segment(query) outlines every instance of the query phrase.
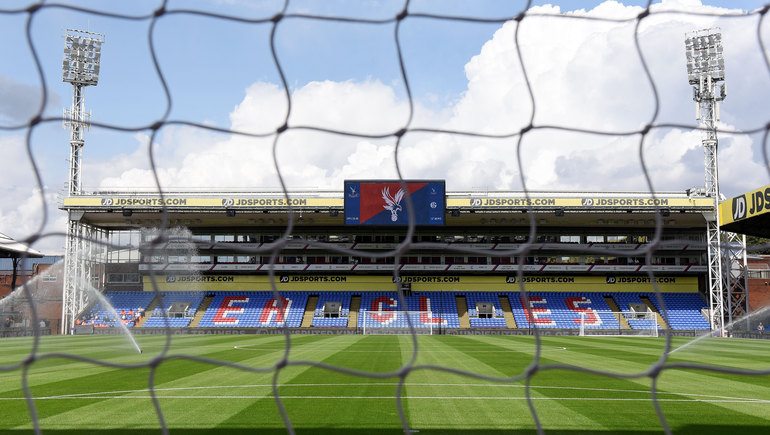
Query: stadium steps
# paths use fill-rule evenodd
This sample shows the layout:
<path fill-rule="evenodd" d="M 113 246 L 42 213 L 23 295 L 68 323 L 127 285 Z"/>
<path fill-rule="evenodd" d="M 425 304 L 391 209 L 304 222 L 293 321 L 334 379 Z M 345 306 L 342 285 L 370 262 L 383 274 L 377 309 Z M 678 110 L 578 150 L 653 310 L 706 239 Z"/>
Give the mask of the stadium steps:
<path fill-rule="evenodd" d="M 610 308 L 614 315 L 618 321 L 622 329 L 632 329 L 626 318 L 619 313 L 622 311 L 614 299 L 611 295 L 603 295 L 604 299 Z"/>
<path fill-rule="evenodd" d="M 198 326 L 206 311 L 212 302 L 214 298 L 213 296 L 206 296 L 203 300 L 198 308 L 193 318 L 190 322 L 189 327 L 196 327 Z"/>
<path fill-rule="evenodd" d="M 517 328 L 516 322 L 512 311 L 512 307 L 509 300 L 507 296 L 499 295 L 498 297 L 503 313 L 507 328 L 512 329 Z"/>
<path fill-rule="evenodd" d="M 87 313 L 90 313 L 98 302 L 97 300 L 94 300 L 87 304 L 86 307 L 77 314 L 76 318 L 80 318 Z"/>
<path fill-rule="evenodd" d="M 151 317 L 153 311 L 160 303 L 164 295 L 156 295 L 151 302 L 145 309 L 145 314 L 139 322 L 135 324 L 135 327 L 142 327 L 149 317 Z"/>
<path fill-rule="evenodd" d="M 317 307 L 319 296 L 309 296 L 307 304 L 305 308 L 302 322 L 300 327 L 307 328 L 311 326 L 313 321 L 315 311 Z"/>
<path fill-rule="evenodd" d="M 669 325 L 660 313 L 657 308 L 649 298 L 649 297 L 641 295 L 640 298 L 655 314 L 657 319 L 658 324 L 661 329 L 670 329 Z"/>
<path fill-rule="evenodd" d="M 460 328 L 470 328 L 470 323 L 468 313 L 466 297 L 463 295 L 456 295 L 455 297 L 457 310 L 459 318 L 459 324 Z"/>
<path fill-rule="evenodd" d="M 347 328 L 356 328 L 358 325 L 358 320 L 361 301 L 361 295 L 355 295 L 351 297 Z"/>

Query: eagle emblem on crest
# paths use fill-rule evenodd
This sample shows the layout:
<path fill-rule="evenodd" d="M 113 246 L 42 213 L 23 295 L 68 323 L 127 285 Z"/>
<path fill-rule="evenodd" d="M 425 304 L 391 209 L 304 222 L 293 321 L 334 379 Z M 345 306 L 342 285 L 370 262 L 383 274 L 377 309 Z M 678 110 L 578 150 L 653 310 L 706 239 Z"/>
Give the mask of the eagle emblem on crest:
<path fill-rule="evenodd" d="M 385 205 L 383 205 L 383 209 L 391 211 L 391 219 L 394 223 L 398 218 L 398 212 L 403 210 L 401 203 L 406 193 L 406 191 L 402 188 L 399 189 L 395 196 L 395 197 L 391 195 L 388 187 L 384 187 L 382 191 L 382 197 L 385 201 Z"/>

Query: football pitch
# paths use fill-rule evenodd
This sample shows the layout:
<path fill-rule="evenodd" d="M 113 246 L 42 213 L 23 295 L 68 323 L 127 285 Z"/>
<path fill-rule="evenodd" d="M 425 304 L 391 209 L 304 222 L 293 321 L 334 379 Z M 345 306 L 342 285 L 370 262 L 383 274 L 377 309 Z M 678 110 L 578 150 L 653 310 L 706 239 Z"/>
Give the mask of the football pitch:
<path fill-rule="evenodd" d="M 546 433 L 659 433 L 663 430 L 651 398 L 652 378 L 643 374 L 662 357 L 665 338 L 542 337 L 539 348 L 533 336 L 417 336 L 417 353 L 411 336 L 334 335 L 291 336 L 287 365 L 275 370 L 287 351 L 284 335 L 257 335 L 171 336 L 167 354 L 159 359 L 166 345 L 166 336 L 136 336 L 143 353 L 138 353 L 125 336 L 94 336 L 41 337 L 36 360 L 29 364 L 27 373 L 18 365 L 31 354 L 32 339 L 0 339 L 0 433 L 30 433 L 34 427 L 23 389 L 27 382 L 42 433 L 61 434 L 102 433 L 160 433 L 161 424 L 151 397 L 153 390 L 169 433 L 196 434 L 287 433 L 273 390 L 273 382 L 295 433 L 349 434 L 358 433 L 403 433 L 397 394 L 411 432 L 423 434 L 534 433 L 536 425 L 531 406 Z M 673 367 L 664 369 L 656 381 L 657 402 L 673 433 L 770 433 L 770 374 L 748 375 L 699 369 Z M 667 365 L 688 363 L 734 370 L 770 371 L 770 341 L 707 338 L 669 354 Z M 692 339 L 673 338 L 673 349 Z M 106 364 L 141 365 L 134 368 L 111 367 Z M 55 354 L 66 354 L 99 362 L 84 361 Z M 373 376 L 345 373 L 338 370 L 360 371 Z M 597 375 L 570 367 L 606 372 Z M 401 386 L 398 372 L 405 375 Z"/>

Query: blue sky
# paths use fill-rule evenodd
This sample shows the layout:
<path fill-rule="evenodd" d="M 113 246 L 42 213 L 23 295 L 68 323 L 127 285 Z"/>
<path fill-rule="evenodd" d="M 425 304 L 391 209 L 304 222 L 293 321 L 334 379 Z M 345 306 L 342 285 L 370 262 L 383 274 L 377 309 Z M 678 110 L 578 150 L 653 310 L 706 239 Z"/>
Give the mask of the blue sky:
<path fill-rule="evenodd" d="M 287 106 L 270 48 L 271 23 L 253 24 L 178 12 L 162 15 L 152 27 L 149 19 L 123 19 L 60 7 L 43 8 L 30 17 L 30 37 L 43 69 L 42 83 L 25 40 L 26 12 L 30 1 L 6 0 L 0 6 L 0 35 L 4 36 L 5 61 L 0 68 L 0 140 L 12 165 L 0 178 L 0 190 L 6 199 L 0 211 L 0 231 L 19 239 L 37 231 L 42 207 L 25 150 L 27 129 L 22 127 L 38 112 L 43 85 L 49 98 L 44 115 L 57 118 L 70 103 L 71 86 L 61 81 L 62 36 L 66 27 L 103 33 L 105 37 L 100 84 L 86 89 L 86 106 L 96 122 L 129 129 L 149 126 L 161 118 L 169 104 L 151 59 L 149 35 L 171 95 L 169 119 L 239 130 L 270 132 L 282 123 Z M 414 126 L 494 133 L 516 132 L 535 110 L 535 123 L 611 131 L 633 130 L 650 120 L 655 104 L 633 44 L 634 23 L 565 19 L 558 14 L 613 18 L 635 17 L 647 2 L 560 1 L 534 3 L 534 16 L 525 19 L 519 32 L 521 48 L 537 104 L 532 109 L 513 41 L 515 23 L 478 23 L 411 17 L 400 23 L 399 38 L 414 105 Z M 398 66 L 394 24 L 362 24 L 292 18 L 281 21 L 276 30 L 275 45 L 292 97 L 291 125 L 312 125 L 364 133 L 393 132 L 404 126 L 409 112 L 405 85 Z M 643 20 L 639 39 L 659 94 L 659 122 L 696 125 L 690 89 L 684 71 L 684 32 L 717 25 L 724 33 L 729 95 L 722 108 L 722 122 L 727 130 L 745 130 L 764 125 L 770 112 L 770 77 L 756 43 L 758 16 L 733 18 L 662 13 Z M 153 150 L 165 188 L 274 189 L 279 185 L 272 167 L 271 138 L 258 141 L 193 127 L 167 126 L 160 130 Z M 528 190 L 648 190 L 637 156 L 638 138 L 606 137 L 539 131 L 530 135 L 520 151 Z M 405 138 L 398 164 L 408 178 L 446 178 L 448 189 L 522 189 L 514 141 L 475 139 L 442 135 L 412 134 Z M 345 177 L 395 177 L 393 139 L 368 140 L 292 130 L 281 138 L 277 157 L 291 189 L 340 188 Z M 147 144 L 149 130 L 129 131 L 94 127 L 86 134 L 83 177 L 86 190 L 129 188 L 152 189 Z M 703 157 L 699 133 L 684 128 L 657 129 L 646 146 L 655 190 L 681 190 L 703 184 Z M 55 208 L 68 172 L 69 136 L 59 122 L 46 122 L 32 128 L 29 143 L 42 175 L 49 216 L 47 231 L 64 231 L 65 217 Z M 724 195 L 731 196 L 770 182 L 761 160 L 761 135 L 723 135 L 720 144 L 720 173 Z M 403 1 L 315 1 L 290 1 L 287 12 L 371 19 L 389 19 L 404 7 Z M 409 12 L 493 19 L 517 14 L 527 3 L 522 1 L 410 1 Z M 271 17 L 283 6 L 283 1 L 210 0 L 168 1 L 167 10 L 205 11 L 251 19 Z M 763 6 L 763 1 L 681 1 L 654 2 L 657 10 L 686 10 L 708 14 L 737 14 Z M 143 17 L 159 7 L 160 0 L 111 1 L 66 1 L 66 5 L 99 12 Z M 60 238 L 41 247 L 55 252 L 63 243 Z M 770 40 L 767 22 L 759 33 Z"/>

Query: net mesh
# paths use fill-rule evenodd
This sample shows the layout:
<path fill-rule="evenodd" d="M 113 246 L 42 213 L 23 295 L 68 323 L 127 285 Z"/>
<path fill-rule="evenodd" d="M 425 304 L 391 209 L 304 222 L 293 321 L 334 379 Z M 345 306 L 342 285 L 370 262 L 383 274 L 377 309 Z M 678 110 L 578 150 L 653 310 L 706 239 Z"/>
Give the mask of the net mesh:
<path fill-rule="evenodd" d="M 44 62 L 31 35 L 32 24 L 40 15 L 62 9 L 147 24 L 147 38 L 156 74 L 163 88 L 159 91 L 165 100 L 165 112 L 147 125 L 132 126 L 92 123 L 100 128 L 119 131 L 149 131 L 152 144 L 161 129 L 174 125 L 188 125 L 213 132 L 222 132 L 247 137 L 272 138 L 271 158 L 281 187 L 288 199 L 289 191 L 276 151 L 282 139 L 293 131 L 308 130 L 349 137 L 375 139 L 392 139 L 396 142 L 392 157 L 399 177 L 403 179 L 399 150 L 406 136 L 423 133 L 453 135 L 469 138 L 508 140 L 508 153 L 520 157 L 525 138 L 538 132 L 555 130 L 638 138 L 638 159 L 650 192 L 654 192 L 651 173 L 644 158 L 644 147 L 649 135 L 657 129 L 668 127 L 695 129 L 698 125 L 664 123 L 659 120 L 661 105 L 658 88 L 648 66 L 652 55 L 640 47 L 639 28 L 646 20 L 653 20 L 658 13 L 653 7 L 640 8 L 638 16 L 622 19 L 546 14 L 557 19 L 593 22 L 626 22 L 634 24 L 634 56 L 641 66 L 642 73 L 637 81 L 650 89 L 653 109 L 639 127 L 624 131 L 590 130 L 561 125 L 539 125 L 535 121 L 541 105 L 528 77 L 528 63 L 519 43 L 519 29 L 542 14 L 529 12 L 529 3 L 513 7 L 509 15 L 495 18 L 481 18 L 470 16 L 448 16 L 411 11 L 409 2 L 405 2 L 398 13 L 377 19 L 291 13 L 288 0 L 283 5 L 257 18 L 221 14 L 201 10 L 168 8 L 165 1 L 152 12 L 138 16 L 102 9 L 51 3 L 36 3 L 16 9 L 0 9 L 0 15 L 27 15 L 26 29 L 15 36 L 25 41 L 40 77 L 42 92 L 38 112 L 30 120 L 19 125 L 1 127 L 4 131 L 26 134 L 27 154 L 41 192 L 45 191 L 30 138 L 36 130 L 50 123 L 61 123 L 64 119 L 45 117 L 44 112 L 52 95 L 42 79 Z M 403 24 L 411 20 L 435 20 L 449 23 L 490 24 L 517 23 L 512 37 L 516 45 L 515 57 L 520 65 L 525 85 L 523 99 L 532 107 L 522 127 L 508 133 L 494 134 L 475 131 L 414 127 L 415 105 L 410 84 L 410 67 L 404 56 Z M 258 133 L 215 128 L 203 123 L 171 119 L 169 115 L 174 99 L 157 52 L 158 35 L 154 30 L 158 22 L 171 17 L 204 17 L 227 21 L 233 24 L 269 26 L 270 32 L 261 42 L 268 42 L 287 109 L 277 130 Z M 374 133 L 289 124 L 294 104 L 290 83 L 277 42 L 279 28 L 287 23 L 297 21 L 331 24 L 351 23 L 364 26 L 378 26 L 391 30 L 396 62 L 408 104 L 406 122 L 390 131 Z M 541 337 L 534 328 L 537 349 L 528 368 L 509 378 L 492 377 L 443 366 L 419 366 L 415 360 L 421 348 L 413 337 L 413 357 L 395 372 L 367 373 L 315 362 L 293 360 L 290 356 L 292 338 L 286 330 L 284 356 L 263 368 L 247 367 L 230 362 L 203 358 L 193 355 L 169 355 L 170 332 L 164 349 L 148 362 L 137 365 L 115 364 L 68 353 L 44 353 L 39 350 L 39 336 L 35 340 L 27 359 L 17 364 L 0 367 L 5 374 L 19 370 L 29 410 L 36 432 L 41 432 L 35 400 L 29 385 L 29 368 L 38 360 L 59 357 L 87 363 L 125 369 L 143 367 L 149 368 L 148 384 L 157 416 L 164 433 L 169 432 L 154 387 L 157 368 L 166 360 L 183 358 L 258 373 L 273 373 L 273 397 L 289 433 L 295 432 L 277 387 L 278 374 L 289 366 L 308 365 L 363 377 L 400 379 L 395 401 L 404 431 L 409 432 L 410 424 L 400 398 L 406 377 L 415 370 L 440 370 L 495 383 L 528 382 L 539 371 L 562 370 L 629 379 L 651 379 L 652 404 L 665 431 L 671 431 L 656 394 L 657 380 L 665 371 L 683 368 L 732 374 L 753 375 L 769 374 L 770 370 L 746 370 L 686 363 L 667 363 L 667 355 L 672 345 L 668 336 L 659 360 L 642 372 L 626 375 L 563 364 L 545 364 L 541 362 Z M 767 50 L 760 33 L 769 6 L 755 11 L 734 14 L 734 18 L 745 20 L 746 25 L 755 29 L 765 66 L 769 68 Z M 534 215 L 529 213 L 530 239 L 521 248 L 507 254 L 525 257 L 533 251 L 538 229 Z M 403 243 L 386 255 L 398 258 L 418 246 L 410 240 L 416 229 L 410 225 Z M 33 244 L 40 238 L 63 234 L 43 231 L 52 212 L 43 207 L 41 229 L 22 241 Z M 270 247 L 273 262 L 294 231 L 291 217 L 282 238 Z M 650 261 L 653 250 L 661 243 L 662 219 L 657 216 L 655 238 L 643 251 Z M 154 182 L 159 194 L 164 194 L 155 163 L 155 150 L 150 147 L 149 164 L 155 174 Z M 529 389 L 526 389 L 529 409 L 540 433 L 543 429 Z M 767 167 L 767 126 L 762 125 L 742 133 L 763 133 L 765 165 Z M 530 194 L 519 157 L 520 182 L 525 193 Z M 367 254 L 324 245 L 326 249 L 362 256 Z M 689 10 L 666 9 L 664 14 L 694 14 Z M 165 213 L 160 226 L 161 233 L 170 227 Z M 519 285 L 523 298 L 527 290 L 519 270 Z M 166 240 L 160 237 L 150 242 L 160 247 Z M 421 243 L 422 248 L 446 246 Z M 37 317 L 33 315 L 33 325 L 37 327 Z M 656 282 L 650 271 L 651 282 Z M 482 255 L 491 253 L 478 251 Z"/>

